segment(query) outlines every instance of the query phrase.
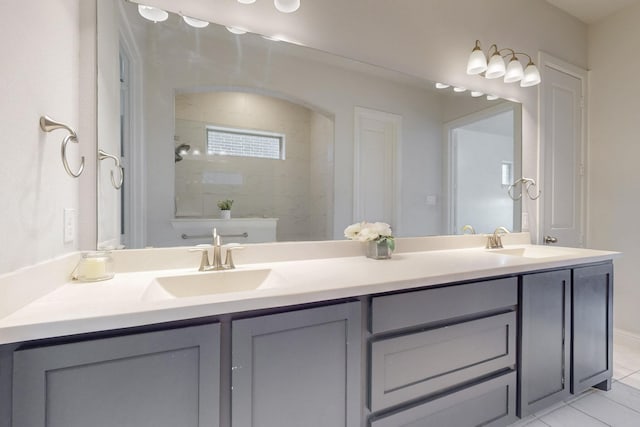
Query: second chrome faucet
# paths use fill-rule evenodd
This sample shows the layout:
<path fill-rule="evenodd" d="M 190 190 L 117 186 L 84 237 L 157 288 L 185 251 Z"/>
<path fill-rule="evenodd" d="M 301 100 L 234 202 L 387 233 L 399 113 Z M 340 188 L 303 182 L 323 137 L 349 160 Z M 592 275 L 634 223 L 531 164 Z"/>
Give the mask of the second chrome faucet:
<path fill-rule="evenodd" d="M 233 250 L 242 249 L 242 246 L 229 246 L 225 247 L 226 251 L 224 264 L 222 261 L 221 251 L 222 253 L 221 237 L 217 232 L 217 228 L 213 228 L 213 258 L 211 262 L 209 262 L 209 249 L 212 245 L 203 245 L 189 250 L 192 251 L 198 251 L 202 253 L 200 264 L 198 271 L 214 271 L 234 269 L 235 265 L 233 259 Z"/>

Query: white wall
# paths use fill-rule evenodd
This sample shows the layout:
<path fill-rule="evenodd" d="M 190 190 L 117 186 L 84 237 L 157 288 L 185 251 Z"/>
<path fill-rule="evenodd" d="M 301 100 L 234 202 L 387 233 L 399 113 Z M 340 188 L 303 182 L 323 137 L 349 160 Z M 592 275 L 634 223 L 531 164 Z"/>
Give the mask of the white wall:
<path fill-rule="evenodd" d="M 86 16 L 89 1 L 82 5 L 79 0 L 55 0 L 44 2 L 26 2 L 18 0 L 3 0 L 0 4 L 0 14 L 6 18 L 0 28 L 2 55 L 0 70 L 0 113 L 3 154 L 0 160 L 0 190 L 3 205 L 0 211 L 1 238 L 0 251 L 0 274 L 75 250 L 80 246 L 80 236 L 72 243 L 63 243 L 63 209 L 70 208 L 75 209 L 76 229 L 82 224 L 90 240 L 92 232 L 83 215 L 93 208 L 80 200 L 80 187 L 96 181 L 90 170 L 96 166 L 91 159 L 91 147 L 96 141 L 90 129 L 80 123 L 85 116 L 80 110 L 81 105 L 92 109 L 96 93 L 82 91 L 87 88 L 79 77 L 86 63 L 81 62 L 80 51 L 87 46 L 81 43 L 80 34 L 95 32 L 90 20 L 81 25 L 81 15 Z M 68 150 L 70 167 L 75 170 L 79 165 L 80 149 L 87 155 L 87 172 L 78 179 L 71 178 L 64 170 L 60 158 L 60 144 L 67 132 L 62 129 L 47 134 L 40 130 L 38 124 L 39 117 L 46 114 L 77 129 L 81 146 L 70 142 Z M 83 60 L 92 60 L 90 52 Z M 96 217 L 94 208 L 88 215 Z"/>
<path fill-rule="evenodd" d="M 624 255 L 615 262 L 615 326 L 640 335 L 640 315 L 637 308 L 640 297 L 636 268 L 640 257 L 640 221 L 638 221 L 640 209 L 640 179 L 637 174 L 640 155 L 640 87 L 637 76 L 640 63 L 637 53 L 640 36 L 640 4 L 635 4 L 589 28 L 589 78 L 590 82 L 589 153 L 590 160 L 588 177 L 590 185 L 589 226 L 587 242 L 589 247 L 623 251 Z"/>

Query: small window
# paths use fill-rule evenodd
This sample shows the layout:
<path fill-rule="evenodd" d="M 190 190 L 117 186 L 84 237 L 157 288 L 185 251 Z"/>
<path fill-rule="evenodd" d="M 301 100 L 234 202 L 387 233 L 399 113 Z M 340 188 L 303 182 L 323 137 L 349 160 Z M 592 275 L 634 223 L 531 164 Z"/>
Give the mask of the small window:
<path fill-rule="evenodd" d="M 207 155 L 219 155 L 274 159 L 284 159 L 284 145 L 285 135 L 275 133 L 252 130 L 248 130 L 207 126 Z"/>

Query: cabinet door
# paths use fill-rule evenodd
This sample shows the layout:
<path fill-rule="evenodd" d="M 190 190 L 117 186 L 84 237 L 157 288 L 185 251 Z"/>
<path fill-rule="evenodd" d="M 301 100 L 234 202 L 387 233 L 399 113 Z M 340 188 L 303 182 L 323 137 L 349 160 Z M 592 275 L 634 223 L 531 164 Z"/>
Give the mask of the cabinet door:
<path fill-rule="evenodd" d="M 520 415 L 525 416 L 537 410 L 548 406 L 567 397 L 569 393 L 569 368 L 570 346 L 564 335 L 570 333 L 570 294 L 571 274 L 570 270 L 560 270 L 526 275 L 522 277 L 521 300 L 521 327 L 520 376 Z"/>
<path fill-rule="evenodd" d="M 13 399 L 13 427 L 19 427 L 160 427 L 219 426 L 219 366 L 220 344 L 219 325 L 215 324 L 86 341 L 21 350 L 14 352 Z"/>
<path fill-rule="evenodd" d="M 571 392 L 577 394 L 592 386 L 597 386 L 602 389 L 609 390 L 612 373 L 613 273 L 612 264 L 582 267 L 573 270 L 572 298 L 572 359 Z"/>
<path fill-rule="evenodd" d="M 356 302 L 238 320 L 232 322 L 232 426 L 237 427 L 271 427 L 294 426 L 317 427 L 356 427 L 361 425 L 362 398 L 361 385 L 361 334 L 360 303 Z"/>

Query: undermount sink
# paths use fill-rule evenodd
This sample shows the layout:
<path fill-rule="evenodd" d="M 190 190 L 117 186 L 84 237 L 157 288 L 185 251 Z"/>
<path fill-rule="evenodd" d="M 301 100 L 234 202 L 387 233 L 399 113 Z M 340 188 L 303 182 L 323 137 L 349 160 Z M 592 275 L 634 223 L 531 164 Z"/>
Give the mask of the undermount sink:
<path fill-rule="evenodd" d="M 273 274 L 271 269 L 259 269 L 255 270 L 231 270 L 206 272 L 184 275 L 159 277 L 155 278 L 147 288 L 142 297 L 143 300 L 153 300 L 203 296 L 255 290 L 267 284 L 268 280 Z"/>
<path fill-rule="evenodd" d="M 490 253 L 528 258 L 543 258 L 568 255 L 571 253 L 567 249 L 550 247 L 548 246 L 527 246 L 529 247 L 497 249 L 490 250 Z"/>

